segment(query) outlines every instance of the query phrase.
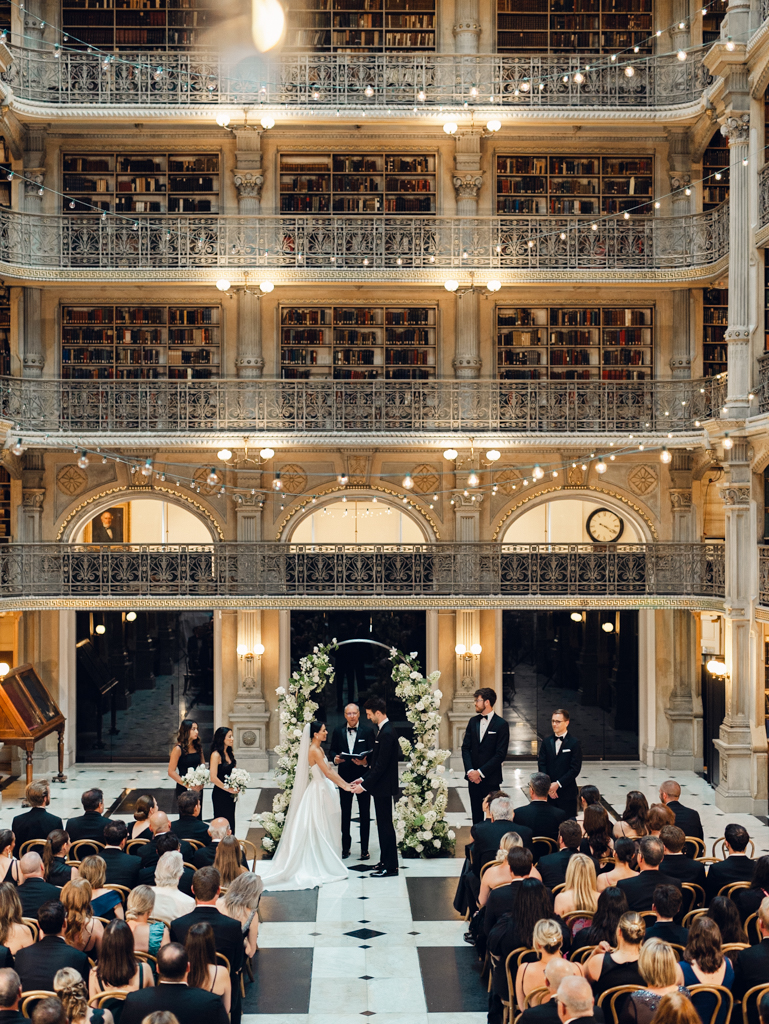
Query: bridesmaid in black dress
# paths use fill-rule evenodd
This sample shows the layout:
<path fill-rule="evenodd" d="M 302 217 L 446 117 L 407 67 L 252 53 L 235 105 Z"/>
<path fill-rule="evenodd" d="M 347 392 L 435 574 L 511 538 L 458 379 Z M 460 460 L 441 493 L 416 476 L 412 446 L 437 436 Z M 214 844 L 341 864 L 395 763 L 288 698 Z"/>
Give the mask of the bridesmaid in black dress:
<path fill-rule="evenodd" d="M 200 739 L 198 725 L 194 720 L 185 719 L 181 722 L 176 744 L 171 753 L 168 768 L 168 776 L 177 783 L 175 793 L 177 800 L 180 793 L 185 791 L 187 787 L 181 784 L 181 780 L 189 770 L 195 768 L 204 763 L 204 756 Z M 201 805 L 200 816 L 203 820 L 203 787 L 192 787 L 193 791 L 199 794 Z"/>
<path fill-rule="evenodd" d="M 211 780 L 214 786 L 213 791 L 213 818 L 222 817 L 228 820 L 233 835 L 235 835 L 235 797 L 239 791 L 225 787 L 224 781 L 236 766 L 236 761 L 232 751 L 233 737 L 232 731 L 227 727 L 221 727 L 216 730 L 212 743 L 209 768 Z"/>

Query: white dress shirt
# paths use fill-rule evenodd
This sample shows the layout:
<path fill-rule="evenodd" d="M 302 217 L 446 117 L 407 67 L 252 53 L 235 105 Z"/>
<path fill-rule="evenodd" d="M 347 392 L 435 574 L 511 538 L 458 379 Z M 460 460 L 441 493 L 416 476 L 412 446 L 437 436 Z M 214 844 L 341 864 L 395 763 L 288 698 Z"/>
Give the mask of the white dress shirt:
<path fill-rule="evenodd" d="M 347 727 L 347 736 L 348 752 L 353 754 L 354 747 L 357 739 L 358 727 L 356 726 L 353 728 Z"/>
<path fill-rule="evenodd" d="M 484 737 L 490 723 L 490 720 L 494 712 L 490 712 L 488 716 L 482 716 L 480 724 L 480 738 L 482 741 Z"/>

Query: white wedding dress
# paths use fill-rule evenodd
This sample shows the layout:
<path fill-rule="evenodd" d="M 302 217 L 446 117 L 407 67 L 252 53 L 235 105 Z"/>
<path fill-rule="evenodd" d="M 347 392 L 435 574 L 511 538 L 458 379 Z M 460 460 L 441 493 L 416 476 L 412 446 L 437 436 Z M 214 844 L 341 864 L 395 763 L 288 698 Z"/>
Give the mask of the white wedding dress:
<path fill-rule="evenodd" d="M 305 725 L 300 747 L 296 777 L 284 829 L 274 857 L 271 861 L 257 862 L 257 870 L 267 890 L 300 890 L 347 879 L 348 871 L 341 858 L 341 807 L 336 785 L 326 776 L 318 765 L 309 766 L 309 725 Z M 303 764 L 310 769 L 304 773 L 298 768 Z"/>

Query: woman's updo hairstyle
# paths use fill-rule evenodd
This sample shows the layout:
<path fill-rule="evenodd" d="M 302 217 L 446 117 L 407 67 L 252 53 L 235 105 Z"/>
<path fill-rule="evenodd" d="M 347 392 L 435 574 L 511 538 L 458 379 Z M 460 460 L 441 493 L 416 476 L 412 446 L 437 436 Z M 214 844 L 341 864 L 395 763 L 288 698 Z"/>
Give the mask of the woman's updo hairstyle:
<path fill-rule="evenodd" d="M 323 721 L 313 720 L 310 724 L 310 737 L 311 741 L 315 735 L 321 731 L 325 724 Z"/>
<path fill-rule="evenodd" d="M 642 943 L 645 936 L 646 928 L 644 920 L 637 912 L 629 911 L 622 915 L 619 921 L 618 928 L 624 940 L 629 944 L 638 945 Z"/>

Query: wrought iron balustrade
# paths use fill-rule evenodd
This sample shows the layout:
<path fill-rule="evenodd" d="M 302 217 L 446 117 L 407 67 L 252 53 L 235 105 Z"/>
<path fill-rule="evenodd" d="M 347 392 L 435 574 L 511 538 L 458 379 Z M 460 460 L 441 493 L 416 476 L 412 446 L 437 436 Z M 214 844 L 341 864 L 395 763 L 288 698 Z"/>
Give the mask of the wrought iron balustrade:
<path fill-rule="evenodd" d="M 343 381 L 339 380 L 52 380 L 0 378 L 0 415 L 23 432 L 208 432 L 224 431 L 319 432 L 367 432 L 440 431 L 554 433 L 628 432 L 643 429 L 673 431 L 695 430 L 698 423 L 718 416 L 725 399 L 726 376 L 696 380 L 602 381 L 388 380 Z"/>
<path fill-rule="evenodd" d="M 758 603 L 763 606 L 769 607 L 769 545 L 759 545 L 759 581 L 758 585 L 759 593 L 759 599 Z"/>
<path fill-rule="evenodd" d="M 553 108 L 667 108 L 697 102 L 711 79 L 699 52 L 681 63 L 675 55 L 645 56 L 634 61 L 632 78 L 624 74 L 627 61 L 607 66 L 602 55 L 468 55 L 417 53 L 346 54 L 297 53 L 230 63 L 213 51 L 163 53 L 161 64 L 145 51 L 119 51 L 106 64 L 102 52 L 69 52 L 11 46 L 14 62 L 3 77 L 18 99 L 49 105 L 168 105 L 176 107 L 212 104 L 300 108 L 364 108 L 380 114 L 394 107 L 411 114 L 426 109 L 499 105 L 502 109 Z"/>
<path fill-rule="evenodd" d="M 759 377 L 757 395 L 759 412 L 764 413 L 769 411 L 769 351 L 758 358 L 758 365 Z"/>
<path fill-rule="evenodd" d="M 649 271 L 711 266 L 728 254 L 728 204 L 709 211 L 680 217 L 631 216 L 597 220 L 583 217 L 512 217 L 313 216 L 252 216 L 182 215 L 112 217 L 35 214 L 0 208 L 0 262 L 10 267 L 128 271 L 196 271 L 202 268 L 312 270 L 363 272 L 455 269 L 489 271 Z"/>
<path fill-rule="evenodd" d="M 722 597 L 725 577 L 723 544 L 559 544 L 443 543 L 404 545 L 344 544 L 313 545 L 266 542 L 205 545 L 150 545 L 12 544 L 0 547 L 0 598 L 197 597 L 203 598 L 336 597 L 388 596 L 392 597 L 555 596 L 648 598 L 677 596 Z"/>
<path fill-rule="evenodd" d="M 762 167 L 759 173 L 758 204 L 758 227 L 760 228 L 769 224 L 769 162 Z"/>

